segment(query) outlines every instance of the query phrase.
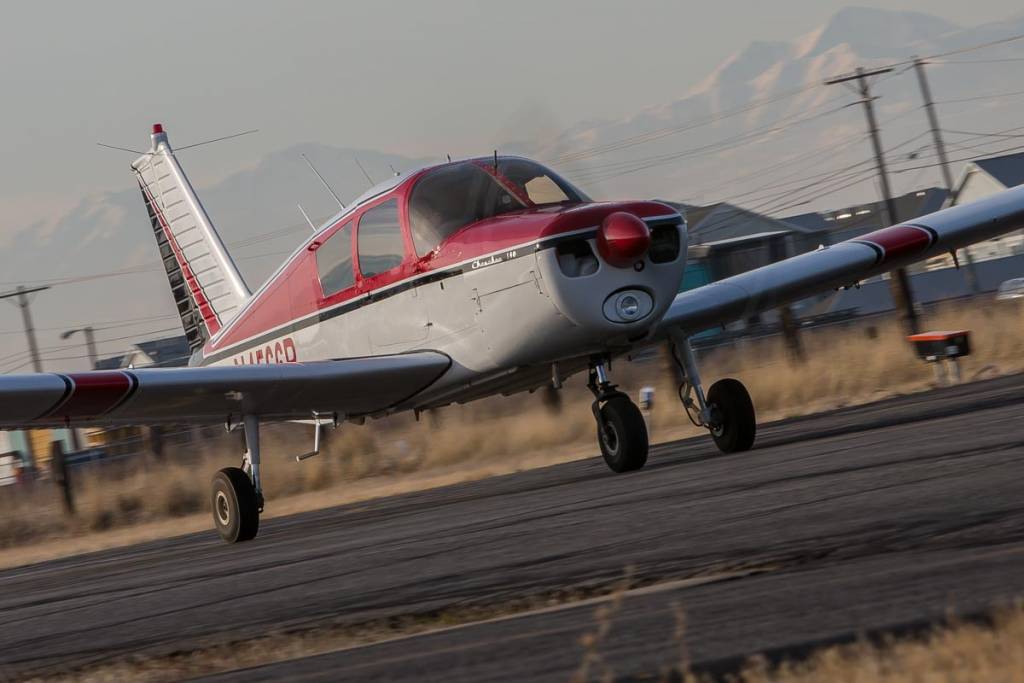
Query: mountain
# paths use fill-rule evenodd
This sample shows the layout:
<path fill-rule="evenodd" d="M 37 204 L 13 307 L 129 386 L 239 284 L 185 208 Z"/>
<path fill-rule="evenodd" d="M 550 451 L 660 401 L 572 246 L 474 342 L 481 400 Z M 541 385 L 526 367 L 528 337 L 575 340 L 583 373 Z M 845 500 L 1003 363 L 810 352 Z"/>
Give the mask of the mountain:
<path fill-rule="evenodd" d="M 899 147 L 907 138 L 927 131 L 919 90 L 907 60 L 913 56 L 946 53 L 1024 33 L 1024 15 L 975 27 L 959 27 L 928 14 L 851 6 L 838 12 L 825 25 L 787 42 L 755 42 L 726 59 L 706 77 L 669 102 L 645 109 L 625 119 L 577 126 L 530 150 L 574 179 L 594 196 L 668 196 L 698 204 L 724 200 L 757 205 L 762 210 L 785 216 L 795 202 L 818 201 L 826 207 L 875 196 L 868 173 L 859 184 L 824 195 L 818 200 L 801 193 L 787 200 L 777 192 L 751 192 L 771 183 L 752 169 L 765 168 L 768 178 L 775 175 L 781 163 L 786 174 L 801 166 L 785 164 L 818 150 L 824 173 L 867 159 L 871 148 L 856 138 L 866 130 L 861 107 L 843 107 L 859 100 L 843 85 L 824 86 L 824 80 L 862 66 L 868 68 L 903 62 L 894 72 L 872 79 L 884 145 L 901 161 L 906 153 L 926 158 L 931 152 L 918 149 L 929 141 L 925 138 Z M 984 131 L 1011 127 L 1016 122 L 1013 97 L 960 102 L 971 97 L 1024 89 L 1024 74 L 1013 61 L 967 64 L 968 55 L 928 65 L 928 74 L 944 128 Z M 974 59 L 1000 60 L 1024 58 L 1024 40 L 992 46 L 974 54 Z M 894 184 L 902 191 L 940 178 L 932 169 L 894 174 Z M 959 137 L 950 135 L 951 153 L 956 151 Z"/>
<path fill-rule="evenodd" d="M 20 283 L 95 275 L 102 277 L 64 285 L 39 293 L 32 309 L 44 357 L 56 358 L 55 367 L 85 368 L 78 335 L 69 344 L 58 339 L 62 330 L 89 325 L 101 328 L 108 321 L 142 320 L 140 324 L 97 331 L 103 356 L 125 350 L 136 336 L 147 337 L 181 333 L 142 198 L 129 172 L 125 173 L 125 190 L 87 197 L 56 223 L 16 233 L 0 252 L 5 282 Z M 219 182 L 195 188 L 251 289 L 256 289 L 310 230 L 295 204 L 300 203 L 315 221 L 326 219 L 339 209 L 299 155 L 305 154 L 346 202 L 364 192 L 369 182 L 356 164 L 356 158 L 376 181 L 398 170 L 409 170 L 427 162 L 421 159 L 307 143 L 269 154 L 255 167 L 237 171 Z M 27 362 L 25 344 L 12 307 L 5 330 L 0 331 L 0 371 L 8 371 Z M 178 155 L 186 173 L 199 172 L 202 160 L 185 151 Z"/>
<path fill-rule="evenodd" d="M 697 84 L 684 84 L 677 97 L 618 121 L 583 121 L 548 140 L 530 141 L 527 128 L 505 130 L 511 147 L 550 163 L 597 198 L 658 196 L 695 205 L 724 201 L 778 217 L 878 198 L 859 98 L 843 85 L 823 86 L 824 79 L 855 69 L 903 62 L 892 72 L 873 79 L 873 94 L 896 193 L 940 183 L 914 72 L 905 61 L 913 55 L 937 55 L 1024 34 L 1024 13 L 990 24 L 962 28 L 927 14 L 850 6 L 813 31 L 784 42 L 756 41 L 728 58 Z M 173 333 L 178 325 L 139 194 L 126 172 L 124 190 L 88 197 L 54 224 L 39 224 L 8 237 L 0 256 L 6 286 L 46 279 L 121 271 L 127 274 L 69 284 L 39 294 L 33 311 L 44 352 L 62 367 L 83 367 L 78 346 L 59 343 L 59 331 L 83 325 L 164 315 L 168 317 L 98 332 L 103 352 L 119 351 L 134 338 Z M 335 213 L 336 206 L 300 158 L 304 152 L 346 199 L 362 193 L 368 182 L 354 161 L 356 157 L 375 179 L 422 164 L 423 160 L 308 143 L 269 154 L 254 167 L 229 174 L 221 181 L 196 188 L 251 287 L 260 285 L 308 229 L 295 205 L 299 203 L 317 220 Z M 1024 85 L 1024 41 L 1010 41 L 932 61 L 927 70 L 953 160 L 1013 147 Z M 18 366 L 26 358 L 14 308 L 0 336 L 0 372 Z M 203 168 L 206 150 L 185 151 L 179 156 L 187 172 Z M 1004 137 L 977 136 L 1002 129 Z"/>

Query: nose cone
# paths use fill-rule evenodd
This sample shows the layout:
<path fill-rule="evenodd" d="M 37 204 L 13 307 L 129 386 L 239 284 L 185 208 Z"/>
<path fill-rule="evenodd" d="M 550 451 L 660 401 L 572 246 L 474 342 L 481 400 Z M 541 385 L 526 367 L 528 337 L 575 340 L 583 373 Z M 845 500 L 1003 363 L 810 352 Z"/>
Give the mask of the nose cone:
<path fill-rule="evenodd" d="M 620 268 L 627 268 L 643 258 L 649 249 L 651 241 L 650 230 L 644 221 L 634 214 L 621 211 L 610 214 L 603 220 L 596 238 L 597 248 L 604 261 L 613 266 Z"/>

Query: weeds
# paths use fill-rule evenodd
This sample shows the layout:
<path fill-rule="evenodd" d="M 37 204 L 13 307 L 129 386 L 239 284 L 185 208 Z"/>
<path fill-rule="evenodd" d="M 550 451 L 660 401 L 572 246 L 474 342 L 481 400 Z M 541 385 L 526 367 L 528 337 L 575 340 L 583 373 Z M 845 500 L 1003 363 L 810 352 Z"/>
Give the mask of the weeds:
<path fill-rule="evenodd" d="M 509 400 L 501 397 L 430 412 L 420 423 L 405 415 L 329 431 L 322 456 L 296 465 L 289 456 L 304 449 L 311 436 L 308 426 L 272 424 L 265 429 L 263 462 L 268 512 L 324 507 L 365 497 L 353 496 L 354 488 L 384 495 L 585 457 L 595 451 L 590 398 L 579 375 L 563 389 L 563 408 L 558 412 L 545 403 L 542 391 Z M 933 382 L 932 370 L 914 358 L 894 320 L 883 320 L 805 332 L 806 363 L 794 363 L 778 339 L 740 342 L 702 355 L 702 371 L 707 385 L 723 376 L 739 376 L 749 387 L 761 422 L 928 388 Z M 162 460 L 140 458 L 119 467 L 74 472 L 79 514 L 72 519 L 62 515 L 54 489 L 43 481 L 29 491 L 0 490 L 0 549 L 209 512 L 208 485 L 213 472 L 240 459 L 236 434 L 177 451 L 170 450 Z M 999 306 L 971 304 L 943 309 L 923 321 L 930 328 L 971 328 L 974 353 L 962 361 L 965 381 L 1024 370 L 1024 336 L 1019 333 L 1024 312 L 1018 305 Z M 657 399 L 649 420 L 652 441 L 666 441 L 702 433 L 687 422 L 675 397 L 673 374 L 664 357 L 648 363 L 615 363 L 615 380 L 632 395 L 643 385 L 655 386 Z"/>

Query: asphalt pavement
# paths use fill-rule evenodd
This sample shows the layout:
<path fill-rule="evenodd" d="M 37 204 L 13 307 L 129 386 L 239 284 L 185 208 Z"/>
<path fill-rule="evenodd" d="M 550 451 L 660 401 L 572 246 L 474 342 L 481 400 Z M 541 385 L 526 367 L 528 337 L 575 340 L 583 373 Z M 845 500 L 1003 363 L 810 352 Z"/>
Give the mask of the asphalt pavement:
<path fill-rule="evenodd" d="M 0 571 L 0 669 L 13 677 L 64 670 L 129 654 L 160 654 L 288 630 L 369 623 L 499 606 L 511 600 L 545 602 L 558 595 L 598 596 L 628 573 L 635 588 L 621 597 L 605 638 L 592 650 L 601 657 L 597 669 L 627 679 L 654 676 L 686 655 L 698 668 L 727 671 L 754 652 L 791 657 L 822 643 L 847 640 L 862 633 L 924 628 L 952 610 L 971 615 L 1024 594 L 1024 375 L 934 391 L 764 426 L 753 452 L 722 457 L 706 438 L 655 446 L 646 469 L 613 476 L 598 458 L 428 491 L 267 521 L 255 543 L 223 546 L 212 531 Z M 567 680 L 585 658 L 581 637 L 597 628 L 596 608 L 610 603 L 598 597 L 325 654 L 232 672 L 208 680 L 445 680 Z M 685 636 L 676 635 L 678 613 L 685 613 Z"/>

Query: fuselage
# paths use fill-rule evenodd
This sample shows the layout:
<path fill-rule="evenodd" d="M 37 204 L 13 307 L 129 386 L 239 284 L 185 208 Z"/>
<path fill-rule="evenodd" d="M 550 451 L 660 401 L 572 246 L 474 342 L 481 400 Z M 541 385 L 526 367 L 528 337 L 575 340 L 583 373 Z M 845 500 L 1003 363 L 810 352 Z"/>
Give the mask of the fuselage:
<path fill-rule="evenodd" d="M 677 211 L 659 202 L 593 202 L 549 170 L 522 158 L 498 157 L 465 161 L 426 168 L 377 186 L 331 220 L 303 243 L 255 295 L 235 318 L 208 341 L 195 365 L 304 362 L 393 354 L 428 348 L 451 357 L 451 368 L 436 384 L 393 409 L 424 408 L 532 388 L 587 367 L 590 357 L 620 353 L 647 338 L 678 291 L 686 261 L 686 228 Z M 623 214 L 641 219 L 649 232 L 649 246 L 640 254 L 617 258 L 608 245 L 607 224 Z"/>

